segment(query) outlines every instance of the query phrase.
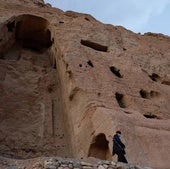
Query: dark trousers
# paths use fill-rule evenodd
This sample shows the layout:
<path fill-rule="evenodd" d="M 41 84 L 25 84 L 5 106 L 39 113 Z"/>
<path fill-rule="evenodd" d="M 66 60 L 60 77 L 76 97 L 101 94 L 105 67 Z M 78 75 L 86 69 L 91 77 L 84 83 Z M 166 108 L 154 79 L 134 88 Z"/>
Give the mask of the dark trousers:
<path fill-rule="evenodd" d="M 118 162 L 121 162 L 128 163 L 125 157 L 123 152 L 121 151 L 120 151 L 116 153 L 118 156 Z"/>

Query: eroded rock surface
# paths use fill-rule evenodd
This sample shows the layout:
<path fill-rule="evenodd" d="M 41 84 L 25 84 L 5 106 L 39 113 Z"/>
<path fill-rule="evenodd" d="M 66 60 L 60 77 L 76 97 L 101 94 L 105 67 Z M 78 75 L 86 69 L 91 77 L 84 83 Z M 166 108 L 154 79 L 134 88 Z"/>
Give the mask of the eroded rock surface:
<path fill-rule="evenodd" d="M 143 35 L 134 33 L 122 27 L 102 24 L 89 15 L 77 13 L 70 11 L 64 12 L 56 8 L 52 8 L 41 1 L 33 1 L 29 2 L 24 0 L 6 1 L 1 0 L 0 5 L 0 120 L 0 152 L 2 156 L 17 158 L 29 158 L 47 155 L 56 155 L 66 157 L 93 157 L 105 160 L 111 160 L 112 142 L 112 137 L 116 130 L 120 129 L 123 133 L 123 140 L 126 144 L 127 158 L 129 162 L 152 167 L 165 169 L 169 167 L 170 141 L 170 107 L 169 103 L 170 97 L 170 37 L 161 34 L 147 33 Z"/>

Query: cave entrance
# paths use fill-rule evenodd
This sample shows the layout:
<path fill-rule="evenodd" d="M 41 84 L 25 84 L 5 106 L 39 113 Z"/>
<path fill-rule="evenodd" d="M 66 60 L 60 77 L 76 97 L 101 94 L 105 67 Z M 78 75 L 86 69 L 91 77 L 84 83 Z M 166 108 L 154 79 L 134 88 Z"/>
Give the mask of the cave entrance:
<path fill-rule="evenodd" d="M 120 78 L 124 77 L 120 74 L 120 70 L 119 70 L 113 66 L 111 66 L 110 69 L 111 72 L 116 76 Z"/>
<path fill-rule="evenodd" d="M 101 133 L 102 134 L 99 134 L 95 137 L 94 137 L 91 145 L 90 146 L 89 150 L 88 157 L 93 157 L 98 158 L 104 160 L 110 159 L 111 155 L 111 154 L 109 150 L 108 143 L 109 143 L 106 139 L 106 138 L 105 134 Z"/>
<path fill-rule="evenodd" d="M 20 43 L 22 46 L 22 47 L 38 51 L 41 51 L 48 48 L 52 45 L 51 37 L 51 33 L 49 29 L 48 28 L 49 24 L 47 20 L 43 18 L 37 16 L 29 15 L 23 15 L 18 18 L 18 21 L 16 21 L 15 36 L 16 41 Z"/>
<path fill-rule="evenodd" d="M 44 156 L 51 156 L 72 157 L 72 152 L 71 148 L 69 131 L 67 125 L 67 116 L 64 112 L 62 93 L 62 81 L 60 84 L 60 76 L 57 68 L 56 67 L 56 52 L 48 48 L 52 45 L 50 27 L 49 23 L 46 19 L 32 15 L 21 15 L 19 16 L 13 17 L 3 23 L 0 27 L 0 71 L 0 90 L 2 94 L 0 96 L 0 103 L 2 103 L 0 110 L 0 116 L 4 123 L 0 123 L 0 136 L 4 135 L 6 139 L 1 139 L 0 154 L 2 156 L 25 159 L 46 155 Z M 53 69 L 50 66 L 50 62 Z"/>
<path fill-rule="evenodd" d="M 54 39 L 51 38 L 51 32 L 49 28 L 49 22 L 45 19 L 41 17 L 33 15 L 21 15 L 19 16 L 10 18 L 9 20 L 5 22 L 5 23 L 1 29 L 3 36 L 7 38 L 1 40 L 0 51 L 0 59 L 11 60 L 19 60 L 20 58 L 20 54 L 22 49 L 25 48 L 36 52 L 43 53 L 51 46 L 54 40 Z"/>
<path fill-rule="evenodd" d="M 19 16 L 10 18 L 5 24 L 3 29 L 2 27 L 2 33 L 6 39 L 2 40 L 0 48 L 0 52 L 4 54 L 8 53 L 11 49 L 14 50 L 18 50 L 18 48 L 26 48 L 32 50 L 37 51 L 42 53 L 43 52 L 51 46 L 54 40 L 51 40 L 51 32 L 49 29 L 49 22 L 45 19 L 41 17 L 33 15 L 21 15 Z"/>
<path fill-rule="evenodd" d="M 118 103 L 121 108 L 126 108 L 126 105 L 124 99 L 124 95 L 120 93 L 116 92 L 115 95 L 116 99 Z"/>

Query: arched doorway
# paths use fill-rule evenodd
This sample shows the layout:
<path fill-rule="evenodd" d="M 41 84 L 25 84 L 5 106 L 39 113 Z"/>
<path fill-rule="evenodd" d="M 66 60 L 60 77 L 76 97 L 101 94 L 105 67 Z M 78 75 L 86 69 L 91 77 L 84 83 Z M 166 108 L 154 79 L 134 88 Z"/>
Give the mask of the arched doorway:
<path fill-rule="evenodd" d="M 23 47 L 28 48 L 35 50 L 40 51 L 43 49 L 46 49 L 52 45 L 51 37 L 51 33 L 49 29 L 48 28 L 49 23 L 48 22 L 46 19 L 36 16 L 30 15 L 23 15 L 19 17 L 18 16 L 18 21 L 14 24 L 16 24 L 16 28 L 15 37 L 17 41 L 21 41 Z"/>
<path fill-rule="evenodd" d="M 49 28 L 49 22 L 45 19 L 41 17 L 27 14 L 23 15 L 11 18 L 2 25 L 0 27 L 2 37 L 6 37 L 5 38 L 1 40 L 0 49 L 0 59 L 6 59 L 19 60 L 20 58 L 20 54 L 22 49 L 28 49 L 36 52 L 43 53 L 51 46 L 53 42 L 53 38 L 51 38 L 51 32 Z"/>
<path fill-rule="evenodd" d="M 109 142 L 110 141 L 106 140 L 106 138 L 105 134 L 101 133 L 99 134 L 93 138 L 92 143 L 90 146 L 89 150 L 88 157 L 93 157 L 98 158 L 104 160 L 110 159 L 111 155 L 110 150 L 109 152 L 109 148 L 108 146 Z"/>

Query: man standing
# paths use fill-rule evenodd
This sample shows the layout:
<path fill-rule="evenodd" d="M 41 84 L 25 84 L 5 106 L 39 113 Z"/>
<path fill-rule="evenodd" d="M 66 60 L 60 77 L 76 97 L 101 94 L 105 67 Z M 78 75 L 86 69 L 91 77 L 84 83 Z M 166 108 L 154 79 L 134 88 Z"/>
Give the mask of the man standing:
<path fill-rule="evenodd" d="M 126 154 L 125 149 L 124 151 L 125 147 L 125 146 L 122 142 L 120 138 L 121 136 L 121 131 L 116 131 L 116 133 L 113 138 L 113 150 L 112 155 L 113 157 L 116 153 L 118 157 L 118 162 L 121 162 L 128 163 L 124 155 Z"/>

